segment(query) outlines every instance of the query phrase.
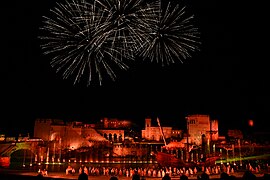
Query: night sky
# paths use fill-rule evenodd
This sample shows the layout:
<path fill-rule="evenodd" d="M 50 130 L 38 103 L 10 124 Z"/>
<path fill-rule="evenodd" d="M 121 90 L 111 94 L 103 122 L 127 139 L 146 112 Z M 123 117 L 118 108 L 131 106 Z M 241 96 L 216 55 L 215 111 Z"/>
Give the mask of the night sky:
<path fill-rule="evenodd" d="M 145 117 L 149 116 L 154 117 L 158 116 L 164 125 L 177 126 L 182 130 L 185 122 L 184 116 L 191 114 L 209 114 L 212 119 L 219 119 L 219 129 L 225 133 L 228 128 L 239 128 L 244 130 L 249 119 L 253 119 L 256 129 L 269 131 L 265 124 L 269 118 L 270 107 L 269 84 L 269 67 L 267 62 L 266 49 L 268 47 L 266 38 L 267 30 L 265 26 L 268 21 L 262 4 L 244 4 L 227 1 L 217 1 L 213 0 L 203 1 L 193 0 L 177 1 L 186 5 L 188 13 L 195 14 L 195 24 L 201 33 L 201 40 L 200 51 L 192 53 L 192 57 L 185 60 L 183 64 L 179 62 L 164 67 L 160 64 L 139 60 L 130 63 L 130 70 L 118 72 L 116 81 L 105 81 L 102 86 L 92 86 L 86 87 L 85 83 L 74 84 L 72 79 L 63 80 L 61 74 L 57 74 L 49 65 L 50 60 L 41 53 L 40 45 L 37 37 L 42 18 L 55 4 L 55 0 L 47 0 L 29 1 L 18 0 L 5 3 L 0 7 L 1 19 L 1 90 L 1 120 L 0 131 L 12 135 L 28 132 L 32 133 L 34 120 L 38 118 L 56 118 L 66 120 L 90 122 L 96 122 L 102 117 L 122 118 L 131 119 L 138 125 L 143 125 Z"/>

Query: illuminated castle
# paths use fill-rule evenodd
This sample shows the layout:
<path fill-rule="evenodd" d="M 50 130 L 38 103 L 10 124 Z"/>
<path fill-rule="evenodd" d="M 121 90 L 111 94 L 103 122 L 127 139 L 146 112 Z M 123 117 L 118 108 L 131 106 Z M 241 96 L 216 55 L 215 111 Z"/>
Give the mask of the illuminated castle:
<path fill-rule="evenodd" d="M 147 139 L 145 140 L 159 141 L 163 140 L 162 135 L 160 129 L 160 127 L 156 126 L 152 126 L 151 122 L 151 118 L 146 118 L 145 121 L 145 130 L 142 130 L 142 138 Z M 162 127 L 164 136 L 166 138 L 170 138 L 172 133 L 172 127 Z"/>
<path fill-rule="evenodd" d="M 105 119 L 101 119 L 100 123 L 94 124 L 88 124 L 76 121 L 66 123 L 62 120 L 56 119 L 38 119 L 35 121 L 34 132 L 34 136 L 42 139 L 45 141 L 61 141 L 61 148 L 76 149 L 80 147 L 88 146 L 92 147 L 95 143 L 100 144 L 100 143 L 117 142 L 122 142 L 125 137 L 124 129 L 128 127 L 132 124 L 126 120 L 120 121 L 122 120 L 103 118 Z"/>
<path fill-rule="evenodd" d="M 218 121 L 216 120 L 210 120 L 210 119 L 209 115 L 204 115 L 197 114 L 193 115 L 190 115 L 186 117 L 187 123 L 187 130 L 188 138 L 183 138 L 179 143 L 181 144 L 177 144 L 181 147 L 184 147 L 188 140 L 188 143 L 200 146 L 201 145 L 203 140 L 207 142 L 212 141 L 216 141 L 219 139 L 218 128 Z M 146 118 L 145 121 L 145 128 L 142 132 L 142 138 L 153 141 L 162 141 L 162 132 L 163 130 L 163 135 L 165 139 L 173 138 L 174 136 L 183 137 L 182 134 L 183 134 L 183 130 L 175 130 L 171 127 L 166 127 L 152 126 L 150 118 Z"/>
<path fill-rule="evenodd" d="M 210 116 L 208 115 L 203 115 L 197 114 L 195 115 L 190 115 L 186 117 L 187 123 L 187 128 L 189 137 L 188 138 L 190 143 L 198 145 L 201 145 L 203 140 L 202 137 L 205 137 L 206 141 L 216 141 L 219 139 L 218 130 L 218 121 L 216 120 L 210 120 Z"/>

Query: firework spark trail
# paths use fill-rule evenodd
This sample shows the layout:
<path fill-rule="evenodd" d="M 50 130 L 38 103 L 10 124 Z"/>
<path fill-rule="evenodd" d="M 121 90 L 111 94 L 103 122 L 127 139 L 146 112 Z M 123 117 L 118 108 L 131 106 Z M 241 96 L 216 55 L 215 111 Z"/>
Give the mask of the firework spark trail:
<path fill-rule="evenodd" d="M 127 69 L 128 67 L 123 61 L 124 58 L 129 59 L 134 59 L 133 51 L 136 50 L 137 46 L 142 44 L 143 38 L 138 28 L 143 26 L 138 24 L 145 21 L 140 21 L 141 16 L 147 16 L 143 14 L 150 7 L 145 5 L 144 1 L 140 0 L 127 0 L 123 1 L 113 0 L 98 0 L 87 3 L 85 0 L 74 0 L 70 1 L 66 0 L 64 4 L 58 3 L 56 7 L 50 11 L 53 15 L 50 17 L 44 17 L 44 25 L 41 29 L 46 35 L 40 37 L 43 43 L 41 46 L 45 54 L 51 54 L 53 56 L 51 63 L 52 67 L 56 67 L 56 72 L 63 71 L 64 80 L 73 74 L 76 74 L 74 84 L 78 82 L 82 77 L 84 73 L 88 73 L 88 86 L 92 80 L 92 76 L 97 72 L 100 85 L 102 83 L 102 70 L 104 70 L 109 76 L 113 80 L 117 77 L 111 67 L 114 63 L 121 69 Z"/>
<path fill-rule="evenodd" d="M 73 75 L 75 76 L 74 84 L 79 82 L 83 77 L 87 73 L 87 86 L 89 86 L 96 76 L 100 85 L 102 84 L 103 78 L 106 74 L 114 81 L 116 78 L 115 68 L 126 70 L 129 68 L 124 61 L 129 60 L 134 60 L 136 56 L 140 56 L 144 59 L 149 58 L 150 60 L 168 64 L 173 63 L 175 58 L 180 59 L 190 57 L 189 51 L 194 51 L 198 49 L 198 31 L 191 23 L 193 16 L 184 19 L 184 8 L 180 9 L 178 5 L 172 9 L 169 3 L 165 11 L 162 10 L 160 1 L 145 2 L 147 0 L 88 0 L 65 0 L 64 3 L 56 3 L 56 7 L 50 10 L 50 17 L 44 17 L 44 25 L 40 28 L 42 33 L 39 37 L 41 41 L 41 47 L 45 55 L 51 56 L 51 66 L 56 69 L 56 73 L 61 71 L 64 79 L 66 79 Z"/>
<path fill-rule="evenodd" d="M 143 45 L 145 37 L 144 29 L 146 28 L 148 21 L 153 18 L 153 11 L 154 6 L 150 5 L 144 0 L 97 0 L 97 4 L 103 8 L 108 14 L 108 21 L 106 29 L 113 29 L 116 33 L 112 33 L 108 40 L 111 40 L 111 43 L 114 48 L 118 48 L 120 52 L 121 57 L 129 59 L 134 59 L 134 55 L 133 51 L 135 51 Z"/>
<path fill-rule="evenodd" d="M 105 70 L 106 74 L 108 74 L 110 78 L 114 80 L 116 76 L 112 69 L 110 67 L 112 63 L 116 64 L 120 69 L 126 69 L 128 68 L 122 60 L 117 59 L 116 55 L 121 53 L 115 48 L 110 46 L 108 42 L 109 37 L 113 32 L 113 30 L 104 31 L 104 24 L 106 25 L 108 21 L 102 10 L 85 1 L 73 1 L 63 4 L 57 3 L 57 7 L 51 10 L 52 16 L 53 18 L 44 17 L 44 26 L 40 29 L 47 35 L 43 36 L 39 36 L 43 43 L 41 46 L 45 54 L 52 54 L 53 56 L 51 63 L 52 67 L 56 67 L 58 72 L 62 70 L 63 72 L 63 78 L 65 79 L 74 74 L 76 74 L 74 84 L 80 81 L 84 73 L 88 73 L 88 86 L 92 80 L 92 76 L 97 73 L 100 85 L 102 81 L 102 70 Z M 112 53 L 114 53 L 114 57 Z"/>
<path fill-rule="evenodd" d="M 156 19 L 150 23 L 150 28 L 147 33 L 148 33 L 148 39 L 145 43 L 143 47 L 138 51 L 138 55 L 144 58 L 144 59 L 149 58 L 152 62 L 154 61 L 163 63 L 161 65 L 167 64 L 174 63 L 176 59 L 182 62 L 182 59 L 186 59 L 187 57 L 191 57 L 190 51 L 200 50 L 198 46 L 201 43 L 198 41 L 199 37 L 199 33 L 197 28 L 192 25 L 192 20 L 194 16 L 185 17 L 185 7 L 182 8 L 178 5 L 172 8 L 169 2 L 165 10 L 160 9 L 160 13 L 156 15 Z"/>

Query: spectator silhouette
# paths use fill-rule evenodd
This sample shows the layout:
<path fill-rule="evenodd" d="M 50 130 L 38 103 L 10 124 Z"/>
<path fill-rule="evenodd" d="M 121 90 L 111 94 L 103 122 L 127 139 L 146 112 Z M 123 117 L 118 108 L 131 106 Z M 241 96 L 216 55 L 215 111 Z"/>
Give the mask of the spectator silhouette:
<path fill-rule="evenodd" d="M 187 176 L 183 174 L 180 176 L 180 180 L 188 180 L 188 176 Z"/>
<path fill-rule="evenodd" d="M 250 171 L 246 171 L 243 175 L 242 179 L 245 180 L 256 180 L 256 176 Z"/>
<path fill-rule="evenodd" d="M 110 177 L 110 180 L 117 180 L 119 179 L 115 176 Z"/>
<path fill-rule="evenodd" d="M 237 180 L 237 177 L 233 175 L 231 175 L 227 177 L 229 178 L 227 179 L 232 180 Z"/>
<path fill-rule="evenodd" d="M 171 180 L 171 178 L 167 172 L 162 179 L 163 180 Z"/>
<path fill-rule="evenodd" d="M 132 180 L 140 180 L 140 176 L 136 170 L 133 176 L 132 175 Z"/>
<path fill-rule="evenodd" d="M 40 172 L 36 177 L 37 180 L 41 180 L 44 179 L 42 174 Z"/>
<path fill-rule="evenodd" d="M 200 180 L 209 180 L 209 175 L 204 172 L 200 175 L 202 176 L 197 176 L 197 179 Z"/>
<path fill-rule="evenodd" d="M 88 180 L 88 176 L 84 171 L 84 170 L 81 171 L 83 172 L 79 175 L 78 180 Z"/>
<path fill-rule="evenodd" d="M 229 176 L 226 172 L 222 172 L 220 175 L 220 180 L 228 180 Z"/>
<path fill-rule="evenodd" d="M 264 174 L 263 177 L 264 180 L 270 180 L 270 174 Z"/>

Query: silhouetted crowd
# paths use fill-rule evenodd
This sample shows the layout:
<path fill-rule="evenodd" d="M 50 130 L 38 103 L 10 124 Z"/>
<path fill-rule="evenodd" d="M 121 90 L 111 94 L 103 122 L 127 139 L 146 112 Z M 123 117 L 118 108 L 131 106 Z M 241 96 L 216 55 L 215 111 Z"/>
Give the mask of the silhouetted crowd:
<path fill-rule="evenodd" d="M 154 168 L 127 168 L 105 167 L 91 167 L 87 168 L 86 166 L 81 166 L 78 171 L 79 175 L 77 180 L 88 180 L 88 176 L 98 176 L 102 175 L 110 177 L 110 180 L 117 180 L 122 177 L 131 177 L 132 180 L 144 180 L 148 177 L 157 177 L 157 179 L 165 180 L 169 180 L 173 177 L 179 176 L 181 180 L 188 180 L 190 176 L 197 177 L 197 180 L 209 180 L 211 174 L 220 174 L 220 180 L 233 180 L 240 179 L 234 176 L 234 171 L 232 167 L 224 165 L 221 166 L 207 167 L 201 167 L 199 174 L 196 167 L 192 169 L 192 168 L 174 168 L 168 167 L 158 168 L 152 167 Z M 258 172 L 248 166 L 247 165 L 247 169 L 243 175 L 242 180 L 256 180 L 257 178 L 254 172 Z M 66 171 L 66 174 L 72 173 L 76 170 L 69 165 Z M 270 180 L 270 174 L 265 173 L 263 177 L 266 180 Z"/>

